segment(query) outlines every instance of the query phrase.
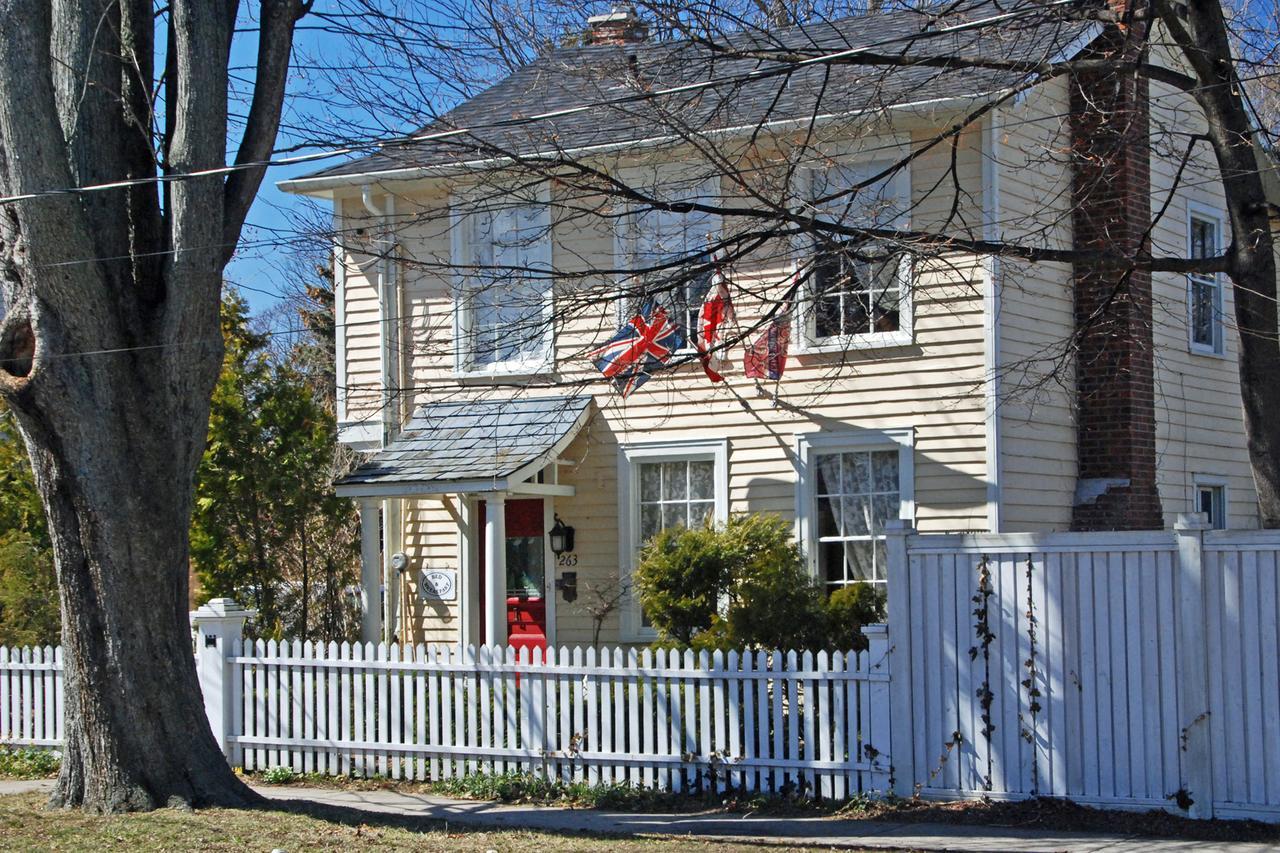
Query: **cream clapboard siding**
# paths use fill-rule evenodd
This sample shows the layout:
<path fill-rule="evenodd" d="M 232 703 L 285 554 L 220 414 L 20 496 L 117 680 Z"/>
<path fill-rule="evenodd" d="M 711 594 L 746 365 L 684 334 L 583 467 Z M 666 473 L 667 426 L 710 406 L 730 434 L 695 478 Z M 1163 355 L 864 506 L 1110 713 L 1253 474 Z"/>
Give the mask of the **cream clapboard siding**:
<path fill-rule="evenodd" d="M 712 387 L 695 363 L 654 379 L 625 403 L 600 381 L 583 353 L 611 336 L 617 326 L 614 306 L 599 303 L 556 330 L 558 381 L 586 380 L 600 410 L 565 454 L 559 481 L 576 486 L 577 496 L 555 500 L 555 511 L 576 528 L 580 598 L 574 605 L 558 600 L 556 643 L 589 642 L 593 625 L 587 606 L 594 588 L 608 590 L 619 578 L 618 460 L 622 444 L 690 438 L 723 438 L 729 441 L 729 511 L 763 511 L 794 518 L 796 435 L 820 431 L 914 427 L 916 524 L 925 531 L 984 529 L 987 520 L 983 380 L 982 266 L 972 257 L 951 257 L 917 269 L 912 345 L 835 354 L 797 354 L 795 341 L 785 380 L 761 385 L 742 377 L 739 350 L 734 375 L 726 386 Z M 511 388 L 455 379 L 452 370 L 452 303 L 449 286 L 450 229 L 446 187 L 397 190 L 402 280 L 411 333 L 404 357 L 416 401 L 514 393 Z M 416 500 L 406 512 L 405 547 L 414 566 L 460 568 L 458 524 L 440 500 Z M 562 272 L 613 266 L 614 240 L 609 220 L 574 218 L 556 225 L 553 261 Z M 949 193 L 925 197 L 926 187 L 949 187 L 950 151 L 942 147 L 912 165 L 913 220 L 920 225 L 935 223 L 951 209 Z M 972 192 L 963 199 L 958 227 L 975 236 L 981 227 L 980 135 L 965 133 L 958 154 L 959 181 Z M 414 640 L 456 639 L 460 608 L 424 608 L 411 589 L 400 606 Z M 731 276 L 743 292 L 777 291 L 789 270 L 777 261 L 740 265 Z M 561 305 L 573 305 L 580 288 L 600 285 L 569 276 L 556 295 Z M 759 303 L 748 297 L 739 301 L 740 323 L 750 323 L 759 317 Z M 608 616 L 601 637 L 612 641 L 618 637 L 618 613 Z M 352 349 L 377 351 L 371 333 Z M 358 216 L 359 199 L 349 199 L 345 209 Z M 565 389 L 532 389 L 527 394 L 567 393 Z M 365 327 L 352 327 L 350 341 Z M 883 152 L 873 139 L 866 145 Z"/>
<path fill-rule="evenodd" d="M 1003 372 L 1001 398 L 1003 522 L 1006 530 L 1063 530 L 1069 527 L 1076 472 L 1073 371 L 1061 350 L 1073 327 L 1071 270 L 1068 265 L 1019 263 L 1002 260 L 1000 322 Z M 1226 293 L 1227 339 L 1224 357 L 1190 353 L 1187 324 L 1187 284 L 1185 276 L 1161 273 L 1153 275 L 1153 317 L 1158 484 L 1166 524 L 1172 524 L 1178 513 L 1192 511 L 1191 495 L 1196 474 L 1224 479 L 1229 497 L 1229 527 L 1257 527 L 1257 506 L 1244 442 L 1235 354 L 1239 350 L 1229 286 Z M 1044 84 L 1018 106 L 1002 112 L 1000 202 L 1006 237 L 1067 249 L 1071 240 L 1069 149 L 1067 82 L 1060 80 Z M 1189 98 L 1160 83 L 1152 83 L 1152 208 L 1158 213 L 1166 203 L 1189 133 L 1196 132 L 1204 120 Z M 1222 209 L 1222 191 L 1209 147 L 1199 144 L 1163 217 L 1155 225 L 1152 236 L 1155 253 L 1183 256 L 1187 250 L 1188 201 Z"/>
<path fill-rule="evenodd" d="M 335 200 L 335 226 L 341 243 L 338 253 L 341 268 L 337 277 L 338 294 L 343 313 L 342 326 L 336 332 L 342 338 L 345 373 L 338 394 L 342 404 L 338 412 L 341 424 L 380 424 L 381 369 L 379 328 L 380 312 L 377 288 L 379 261 L 370 238 L 374 232 L 367 222 L 367 214 L 357 200 Z M 367 227 L 363 234 L 357 233 L 356 228 Z"/>
<path fill-rule="evenodd" d="M 1000 420 L 1002 527 L 1006 531 L 1068 529 L 1076 476 L 1073 365 L 1061 353 L 1073 325 L 1072 278 L 1069 264 L 1025 263 L 1002 257 L 999 263 L 999 304 L 1000 356 L 998 414 Z M 1010 242 L 1066 249 L 1071 247 L 1071 184 L 1068 160 L 1068 89 L 1063 79 L 1043 83 L 1015 105 L 1000 109 L 994 156 L 999 168 L 999 206 L 997 233 Z"/>

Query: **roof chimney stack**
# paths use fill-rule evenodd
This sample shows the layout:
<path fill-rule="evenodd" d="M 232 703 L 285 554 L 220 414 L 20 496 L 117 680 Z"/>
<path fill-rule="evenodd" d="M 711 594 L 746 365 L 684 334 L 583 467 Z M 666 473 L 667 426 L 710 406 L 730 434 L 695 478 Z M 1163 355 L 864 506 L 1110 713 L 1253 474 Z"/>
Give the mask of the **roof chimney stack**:
<path fill-rule="evenodd" d="M 623 45 L 640 43 L 648 38 L 648 27 L 634 7 L 628 4 L 618 4 L 611 7 L 609 13 L 588 17 L 586 30 L 585 41 L 587 45 Z"/>

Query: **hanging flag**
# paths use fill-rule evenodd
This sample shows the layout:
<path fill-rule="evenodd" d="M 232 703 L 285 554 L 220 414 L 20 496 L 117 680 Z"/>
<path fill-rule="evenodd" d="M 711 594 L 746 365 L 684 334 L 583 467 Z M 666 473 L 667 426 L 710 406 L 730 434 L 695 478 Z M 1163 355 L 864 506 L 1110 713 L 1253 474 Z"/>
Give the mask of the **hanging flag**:
<path fill-rule="evenodd" d="M 647 299 L 637 314 L 622 327 L 615 336 L 602 346 L 587 354 L 595 360 L 595 365 L 605 377 L 611 379 L 624 398 L 647 381 L 652 372 L 670 359 L 671 355 L 683 345 L 683 339 L 678 326 L 670 322 L 666 311 L 654 299 Z"/>
<path fill-rule="evenodd" d="M 749 378 L 779 380 L 785 371 L 790 333 L 790 303 L 786 303 L 781 308 L 778 315 L 769 325 L 762 335 L 747 349 L 744 359 L 744 372 Z"/>
<path fill-rule="evenodd" d="M 724 341 L 720 330 L 733 320 L 733 307 L 727 280 L 721 270 L 721 258 L 717 255 L 712 258 L 711 282 L 701 307 L 699 335 L 697 341 L 698 354 L 704 370 L 711 383 L 721 382 L 729 363 L 722 350 L 716 352 L 716 347 Z"/>

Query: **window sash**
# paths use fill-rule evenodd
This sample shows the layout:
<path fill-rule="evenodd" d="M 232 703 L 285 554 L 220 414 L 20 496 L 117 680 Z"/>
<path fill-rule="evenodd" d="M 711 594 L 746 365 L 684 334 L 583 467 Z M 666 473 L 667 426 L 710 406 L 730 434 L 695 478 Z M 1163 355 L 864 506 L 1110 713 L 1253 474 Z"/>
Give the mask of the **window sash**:
<path fill-rule="evenodd" d="M 904 472 L 901 465 L 900 447 L 877 447 L 838 449 L 815 449 L 808 459 L 815 474 L 812 484 L 812 517 L 815 521 L 812 537 L 815 544 L 814 560 L 820 582 L 830 589 L 858 582 L 886 584 L 884 523 L 902 515 Z M 866 571 L 861 577 L 853 565 L 858 551 L 865 551 Z M 826 562 L 832 553 L 834 545 L 840 545 L 838 571 Z M 850 548 L 860 543 L 871 543 L 869 548 Z M 835 470 L 830 469 L 830 459 L 835 461 Z M 891 474 L 892 484 L 887 478 Z"/>
<path fill-rule="evenodd" d="M 638 272 L 623 277 L 619 292 L 618 307 L 619 323 L 636 314 L 647 298 L 656 297 L 667 310 L 670 320 L 681 324 L 687 347 L 692 347 L 696 340 L 702 301 L 709 289 L 712 277 L 709 269 L 691 278 L 687 267 L 706 260 L 708 248 L 715 243 L 720 227 L 719 218 L 714 214 L 698 211 L 675 211 L 651 208 L 636 208 L 627 212 L 622 220 L 617 247 L 627 269 Z M 678 171 L 666 170 L 657 175 L 656 181 L 663 191 L 661 200 L 670 203 L 715 199 L 719 194 L 719 177 L 693 182 L 681 181 Z M 686 279 L 672 286 L 681 276 Z M 661 267 L 651 272 L 638 271 Z"/>
<path fill-rule="evenodd" d="M 459 370 L 488 373 L 527 372 L 550 363 L 553 349 L 552 304 L 554 288 L 550 272 L 550 213 L 548 192 L 543 187 L 538 200 L 506 204 L 497 210 L 468 209 L 476 204 L 464 198 L 455 200 L 454 257 L 469 267 L 461 277 L 456 308 L 455 342 Z"/>
<path fill-rule="evenodd" d="M 1187 302 L 1188 337 L 1193 348 L 1209 353 L 1221 353 L 1224 345 L 1223 320 L 1223 284 L 1219 274 L 1188 273 Z M 1188 226 L 1188 256 L 1192 259 L 1214 257 L 1220 250 L 1220 221 L 1192 213 Z"/>
<path fill-rule="evenodd" d="M 811 340 L 821 343 L 879 334 L 893 334 L 903 331 L 903 304 L 910 297 L 906 292 L 904 267 L 907 263 L 905 256 L 899 253 L 890 254 L 887 258 L 866 260 L 851 256 L 841 249 L 824 250 L 816 248 L 817 259 L 809 284 L 809 304 L 807 324 Z"/>

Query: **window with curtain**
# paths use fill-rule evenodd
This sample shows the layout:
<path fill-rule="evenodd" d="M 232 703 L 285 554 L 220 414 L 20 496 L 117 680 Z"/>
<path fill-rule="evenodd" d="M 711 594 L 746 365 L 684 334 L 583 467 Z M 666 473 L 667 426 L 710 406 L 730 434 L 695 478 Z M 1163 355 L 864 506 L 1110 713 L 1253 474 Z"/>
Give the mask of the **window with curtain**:
<path fill-rule="evenodd" d="M 899 450 L 895 448 L 833 452 L 815 452 L 813 456 L 814 477 L 816 561 L 820 580 L 831 590 L 859 581 L 880 584 L 886 583 L 885 521 L 900 518 L 901 496 Z"/>
<path fill-rule="evenodd" d="M 805 296 L 805 343 L 811 349 L 857 345 L 891 345 L 908 342 L 910 335 L 910 258 L 887 242 L 868 239 L 845 239 L 824 232 L 814 236 L 810 255 L 799 260 L 810 267 Z M 809 172 L 809 206 L 820 220 L 865 228 L 891 228 L 905 225 L 907 177 L 900 172 L 876 179 L 883 167 L 864 165 L 839 165 Z"/>

